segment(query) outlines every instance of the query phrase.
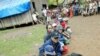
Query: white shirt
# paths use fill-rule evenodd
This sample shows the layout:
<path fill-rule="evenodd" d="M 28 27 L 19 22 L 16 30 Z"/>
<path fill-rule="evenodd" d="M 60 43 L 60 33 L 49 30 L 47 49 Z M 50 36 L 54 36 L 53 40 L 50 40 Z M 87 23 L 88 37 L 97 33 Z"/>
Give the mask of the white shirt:
<path fill-rule="evenodd" d="M 47 16 L 47 10 L 45 9 L 43 9 L 42 14 L 43 12 L 44 16 Z"/>
<path fill-rule="evenodd" d="M 99 8 L 100 6 L 100 0 L 99 2 Z"/>
<path fill-rule="evenodd" d="M 94 4 L 93 8 L 96 9 L 97 9 L 98 6 L 96 2 L 94 2 Z"/>
<path fill-rule="evenodd" d="M 36 15 L 37 16 L 36 14 L 32 14 L 33 19 L 36 23 L 37 19 Z"/>
<path fill-rule="evenodd" d="M 90 3 L 89 5 L 89 9 L 92 9 L 93 5 L 93 3 Z"/>
<path fill-rule="evenodd" d="M 47 22 L 51 21 L 51 17 L 49 16 L 47 16 Z"/>

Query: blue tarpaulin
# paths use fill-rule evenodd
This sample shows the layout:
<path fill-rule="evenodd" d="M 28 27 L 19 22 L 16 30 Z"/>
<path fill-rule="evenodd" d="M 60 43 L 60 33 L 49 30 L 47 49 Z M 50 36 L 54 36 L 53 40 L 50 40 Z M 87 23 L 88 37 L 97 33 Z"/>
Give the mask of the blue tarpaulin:
<path fill-rule="evenodd" d="M 27 11 L 30 9 L 30 0 L 0 0 L 0 18 L 2 18 L 14 15 L 26 12 Z"/>

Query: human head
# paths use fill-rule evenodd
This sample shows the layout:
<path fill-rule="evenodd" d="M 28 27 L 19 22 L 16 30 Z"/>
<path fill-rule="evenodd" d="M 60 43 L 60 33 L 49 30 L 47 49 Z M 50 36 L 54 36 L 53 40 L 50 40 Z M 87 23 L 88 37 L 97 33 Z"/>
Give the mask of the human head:
<path fill-rule="evenodd" d="M 48 45 L 45 47 L 45 52 L 46 56 L 55 56 L 56 54 L 53 47 L 54 46 Z"/>
<path fill-rule="evenodd" d="M 57 24 L 55 23 L 53 23 L 52 26 L 54 30 L 56 30 Z"/>
<path fill-rule="evenodd" d="M 48 33 L 53 32 L 53 28 L 52 25 L 48 25 L 47 27 L 47 31 Z"/>
<path fill-rule="evenodd" d="M 62 31 L 63 29 L 61 25 L 60 25 L 58 26 L 57 27 L 57 31 L 60 33 L 64 32 Z"/>
<path fill-rule="evenodd" d="M 55 32 L 53 32 L 52 35 L 51 40 L 55 43 L 57 43 L 59 41 L 59 37 L 57 33 Z"/>

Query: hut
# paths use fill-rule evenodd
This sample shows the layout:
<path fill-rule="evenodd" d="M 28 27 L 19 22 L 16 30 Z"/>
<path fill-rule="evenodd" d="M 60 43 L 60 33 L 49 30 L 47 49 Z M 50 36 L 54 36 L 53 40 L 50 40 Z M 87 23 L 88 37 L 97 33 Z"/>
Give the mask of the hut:
<path fill-rule="evenodd" d="M 47 0 L 0 0 L 0 28 L 12 27 L 13 26 L 24 24 L 29 24 L 27 23 L 33 22 L 32 16 L 31 15 L 34 10 L 36 10 L 40 15 L 40 17 L 42 13 L 41 10 L 42 8 L 46 8 L 47 6 Z"/>

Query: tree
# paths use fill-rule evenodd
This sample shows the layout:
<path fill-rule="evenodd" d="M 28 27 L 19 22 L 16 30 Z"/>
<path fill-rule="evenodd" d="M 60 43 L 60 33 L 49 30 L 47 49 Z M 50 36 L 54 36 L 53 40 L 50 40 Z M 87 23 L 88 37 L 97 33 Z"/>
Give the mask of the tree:
<path fill-rule="evenodd" d="M 48 4 L 51 5 L 51 4 L 54 5 L 58 5 L 63 4 L 65 0 L 48 0 Z"/>

